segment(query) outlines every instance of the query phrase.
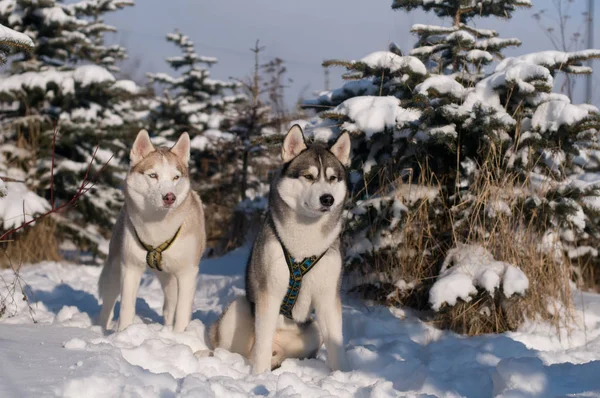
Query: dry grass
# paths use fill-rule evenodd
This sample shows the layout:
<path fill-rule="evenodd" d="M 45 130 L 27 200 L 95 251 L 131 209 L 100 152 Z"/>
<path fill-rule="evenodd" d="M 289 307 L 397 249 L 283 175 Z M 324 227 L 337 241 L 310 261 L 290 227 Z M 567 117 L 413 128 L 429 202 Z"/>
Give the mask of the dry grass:
<path fill-rule="evenodd" d="M 6 242 L 0 243 L 0 250 L 2 255 L 0 257 L 0 268 L 8 268 L 13 264 L 34 263 L 42 261 L 57 261 L 61 259 L 58 250 L 58 243 L 56 239 L 56 222 L 50 217 L 45 217 L 31 226 L 26 228 L 20 233 L 13 236 L 13 240 Z"/>
<path fill-rule="evenodd" d="M 366 253 L 359 263 L 354 263 L 353 267 L 359 271 L 355 280 L 350 280 L 351 292 L 357 293 L 366 299 L 392 306 L 402 305 L 421 310 L 429 309 L 428 292 L 435 279 L 440 265 L 451 244 L 451 227 L 449 218 L 440 217 L 439 211 L 441 204 L 439 193 L 442 187 L 432 173 L 423 173 L 416 184 L 403 183 L 403 177 L 392 176 L 384 169 L 375 178 L 379 178 L 378 185 L 384 187 L 381 192 L 372 193 L 370 197 L 381 196 L 400 201 L 410 209 L 398 228 L 393 233 L 392 238 L 394 242 L 399 242 L 397 248 Z M 378 216 L 374 219 L 370 217 L 367 221 L 367 238 L 373 239 L 381 228 L 385 229 L 390 220 Z M 394 284 L 398 279 L 407 282 L 403 288 L 397 288 Z M 394 187 L 391 196 L 384 191 L 390 187 Z M 357 192 L 357 198 L 364 192 Z M 355 203 L 358 199 L 354 198 L 351 202 Z M 409 169 L 405 174 L 411 174 Z M 377 281 L 372 280 L 374 275 Z"/>
<path fill-rule="evenodd" d="M 439 326 L 470 335 L 486 333 L 499 333 L 510 330 L 515 330 L 524 319 L 540 317 L 553 322 L 558 329 L 563 320 L 553 314 L 559 314 L 557 307 L 571 309 L 570 283 L 571 277 L 571 267 L 567 258 L 548 248 L 548 241 L 544 247 L 542 231 L 553 230 L 537 213 L 526 213 L 522 198 L 533 191 L 529 181 L 519 181 L 514 175 L 501 173 L 495 165 L 482 168 L 470 191 L 477 193 L 467 197 L 455 206 L 452 216 L 466 208 L 463 214 L 465 223 L 459 226 L 454 222 L 453 240 L 455 247 L 458 243 L 477 244 L 488 250 L 496 260 L 507 262 L 520 268 L 529 279 L 529 287 L 525 297 L 507 298 L 498 290 L 494 296 L 482 291 L 469 303 L 461 303 L 436 314 L 434 322 Z M 538 187 L 537 193 L 543 195 Z"/>
<path fill-rule="evenodd" d="M 479 245 L 488 250 L 496 260 L 512 264 L 520 268 L 529 279 L 529 288 L 524 297 L 506 298 L 498 288 L 494 297 L 482 290 L 469 302 L 460 302 L 453 306 L 446 306 L 429 318 L 436 326 L 469 335 L 488 333 L 499 333 L 515 329 L 527 318 L 531 319 L 540 317 L 550 321 L 558 328 L 565 319 L 552 314 L 569 314 L 571 306 L 570 283 L 572 274 L 569 260 L 541 248 L 543 224 L 541 216 L 525 211 L 522 198 L 533 190 L 528 181 L 520 181 L 513 175 L 499 175 L 499 169 L 492 164 L 488 169 L 483 168 L 468 193 L 455 198 L 451 207 L 447 198 L 428 198 L 417 191 L 436 189 L 442 196 L 436 177 L 425 172 L 418 183 L 413 185 L 396 183 L 395 191 L 410 211 L 394 239 L 399 243 L 397 250 L 376 252 L 367 261 L 371 270 L 385 274 L 389 283 L 365 283 L 357 289 L 364 297 L 390 305 L 404 305 L 421 310 L 429 310 L 429 289 L 433 284 L 448 250 L 460 243 Z M 396 287 L 391 282 L 400 280 L 407 282 L 408 286 Z"/>

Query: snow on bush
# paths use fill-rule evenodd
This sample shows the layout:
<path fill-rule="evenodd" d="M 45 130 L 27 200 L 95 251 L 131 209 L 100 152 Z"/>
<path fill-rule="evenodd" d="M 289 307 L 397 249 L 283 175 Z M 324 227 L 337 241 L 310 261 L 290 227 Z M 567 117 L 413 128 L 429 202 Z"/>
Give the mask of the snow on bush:
<path fill-rule="evenodd" d="M 543 132 L 548 131 L 556 132 L 562 126 L 572 126 L 584 120 L 589 114 L 588 110 L 579 106 L 571 104 L 567 102 L 554 100 L 541 104 L 536 110 L 532 119 L 532 126 Z"/>
<path fill-rule="evenodd" d="M 397 128 L 409 123 L 417 121 L 421 116 L 421 111 L 414 109 L 405 109 L 400 106 L 400 100 L 392 96 L 379 97 L 371 96 L 362 96 L 353 98 L 346 100 L 331 112 L 347 116 L 354 122 L 345 122 L 342 128 L 352 131 L 362 131 L 369 137 L 384 130 Z"/>
<path fill-rule="evenodd" d="M 516 294 L 523 295 L 529 286 L 528 278 L 518 267 L 504 262 L 495 260 L 490 252 L 478 245 L 459 244 L 456 248 L 449 250 L 436 281 L 430 291 L 429 301 L 434 311 L 439 311 L 444 303 L 454 306 L 459 298 L 467 302 L 471 301 L 471 296 L 477 294 L 478 288 L 487 291 L 490 295 L 494 295 L 497 289 L 501 289 L 505 297 L 509 298 Z"/>
<path fill-rule="evenodd" d="M 6 183 L 9 187 L 4 189 L 5 195 L 0 202 L 0 219 L 4 230 L 19 227 L 21 224 L 32 220 L 36 214 L 43 213 L 50 209 L 50 205 L 46 200 L 28 189 L 24 183 Z"/>
<path fill-rule="evenodd" d="M 359 61 L 351 61 L 354 63 L 362 63 L 373 69 L 389 69 L 391 73 L 394 73 L 403 70 L 414 74 L 423 75 L 423 76 L 427 74 L 427 70 L 424 64 L 420 60 L 415 57 L 409 56 L 400 56 L 388 51 L 377 51 L 366 56 Z"/>
<path fill-rule="evenodd" d="M 451 77 L 443 75 L 433 75 L 425 80 L 424 82 L 416 86 L 416 93 L 427 95 L 430 89 L 431 90 L 439 94 L 448 94 L 460 99 L 464 96 L 466 90 L 461 84 Z"/>
<path fill-rule="evenodd" d="M 84 87 L 94 84 L 106 83 L 115 81 L 114 76 L 103 67 L 95 65 L 86 65 L 75 68 L 73 71 L 59 71 L 54 69 L 38 72 L 28 72 L 5 77 L 0 80 L 0 93 L 10 94 L 14 92 L 23 94 L 28 90 L 38 89 L 44 91 L 53 86 L 59 87 L 63 94 L 75 94 L 75 85 L 76 83 Z"/>

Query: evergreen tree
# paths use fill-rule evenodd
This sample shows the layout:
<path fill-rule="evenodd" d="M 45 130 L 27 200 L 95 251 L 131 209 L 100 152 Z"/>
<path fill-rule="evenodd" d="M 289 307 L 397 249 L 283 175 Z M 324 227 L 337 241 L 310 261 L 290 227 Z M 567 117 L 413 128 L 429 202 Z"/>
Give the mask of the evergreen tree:
<path fill-rule="evenodd" d="M 558 247 L 572 258 L 594 252 L 589 248 L 597 246 L 597 187 L 583 183 L 585 169 L 597 163 L 597 131 L 600 121 L 598 110 L 589 106 L 571 104 L 569 98 L 552 92 L 556 73 L 592 73 L 582 62 L 600 56 L 600 51 L 591 50 L 572 53 L 551 51 L 504 59 L 487 75 L 483 66 L 501 57 L 503 47 L 521 44 L 518 39 L 498 39 L 495 31 L 471 28 L 469 24 L 474 17 L 510 17 L 517 8 L 530 6 L 530 1 L 455 1 L 395 0 L 392 8 L 409 11 L 419 9 L 435 12 L 438 17 L 452 21 L 451 27 L 415 25 L 412 30 L 419 38 L 410 56 L 401 56 L 394 45 L 390 52 L 376 52 L 358 61 L 327 61 L 325 65 L 343 65 L 350 71 L 344 76 L 349 82 L 339 89 L 324 93 L 304 105 L 321 111 L 321 119 L 314 121 L 310 127 L 330 130 L 333 136 L 343 129 L 353 131 L 353 202 L 349 214 L 349 236 L 348 263 L 366 273 L 387 271 L 385 294 L 401 290 L 427 290 L 428 281 L 414 276 L 433 277 L 448 248 L 457 243 L 488 236 L 496 218 L 501 215 L 525 213 L 549 242 L 554 235 L 559 237 Z M 406 226 L 419 213 L 423 220 L 419 232 Z M 495 191 L 493 199 L 482 200 L 483 187 Z M 473 219 L 486 220 L 474 225 Z M 424 307 L 427 300 L 416 303 Z"/>
<path fill-rule="evenodd" d="M 209 68 L 217 64 L 217 58 L 201 56 L 196 53 L 193 41 L 188 37 L 177 31 L 167 35 L 167 40 L 175 44 L 181 51 L 182 55 L 167 58 L 167 63 L 176 71 L 182 69 L 181 76 L 172 76 L 162 73 L 148 74 L 151 82 L 161 84 L 164 88 L 164 96 L 157 98 L 158 106 L 153 109 L 150 116 L 152 130 L 166 139 L 173 140 L 186 130 L 191 135 L 195 149 L 203 149 L 211 145 L 212 138 L 218 138 L 218 134 L 204 134 L 200 134 L 208 130 L 217 131 L 226 131 L 231 125 L 233 104 L 243 101 L 244 97 L 234 93 L 227 95 L 229 91 L 234 90 L 240 86 L 235 82 L 220 81 L 211 78 Z"/>
<path fill-rule="evenodd" d="M 246 97 L 236 92 L 241 85 L 234 81 L 223 81 L 212 79 L 210 70 L 217 62 L 217 58 L 202 56 L 196 53 L 193 41 L 187 36 L 177 31 L 166 36 L 167 40 L 177 46 L 181 51 L 181 55 L 167 58 L 167 62 L 174 71 L 180 71 L 179 75 L 172 76 L 165 73 L 148 74 L 149 80 L 164 89 L 164 94 L 156 99 L 150 111 L 149 122 L 149 129 L 166 143 L 173 142 L 182 133 L 187 131 L 191 138 L 191 163 L 193 188 L 201 192 L 203 201 L 208 208 L 208 212 L 214 215 L 208 222 L 209 241 L 223 238 L 232 210 L 238 202 L 239 181 L 234 173 L 240 170 L 236 168 L 240 156 L 235 150 L 237 144 L 235 135 L 230 131 L 237 116 L 237 105 L 244 102 Z"/>
<path fill-rule="evenodd" d="M 86 174 L 91 178 L 97 175 L 98 179 L 92 189 L 79 201 L 77 206 L 60 218 L 61 240 L 69 240 L 79 248 L 97 253 L 106 249 L 105 240 L 115 220 L 121 200 L 119 172 L 124 170 L 128 136 L 140 127 L 136 112 L 135 101 L 141 91 L 132 81 L 117 80 L 109 70 L 118 71 L 114 64 L 125 56 L 125 50 L 117 46 L 105 47 L 102 34 L 116 30 L 102 22 L 102 14 L 120 9 L 133 2 L 118 0 L 83 1 L 67 5 L 51 0 L 40 2 L 26 0 L 4 1 L 1 7 L 0 22 L 30 36 L 38 43 L 34 51 L 12 62 L 7 76 L 0 81 L 2 140 L 0 149 L 11 168 L 17 164 L 28 187 L 54 204 L 59 204 L 69 200 L 77 191 Z M 52 150 L 55 125 L 59 131 L 55 145 L 54 184 L 50 184 L 52 168 Z M 103 165 L 110 160 L 110 166 L 98 174 Z M 17 141 L 18 151 L 13 150 Z"/>

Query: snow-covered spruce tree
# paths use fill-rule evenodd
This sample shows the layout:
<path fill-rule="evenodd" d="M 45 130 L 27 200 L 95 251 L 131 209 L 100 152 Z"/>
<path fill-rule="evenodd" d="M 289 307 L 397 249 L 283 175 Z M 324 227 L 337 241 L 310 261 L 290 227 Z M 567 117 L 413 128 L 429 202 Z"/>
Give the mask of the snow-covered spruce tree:
<path fill-rule="evenodd" d="M 484 29 L 478 29 L 468 24 L 474 17 L 489 17 L 510 18 L 517 7 L 531 7 L 531 0 L 486 0 L 482 1 L 468 0 L 446 0 L 433 2 L 425 0 L 394 0 L 391 8 L 407 11 L 422 9 L 426 11 L 433 11 L 439 18 L 452 20 L 452 26 L 446 26 L 415 24 L 410 30 L 419 37 L 414 47 L 410 54 L 423 60 L 431 71 L 441 74 L 457 74 L 455 78 L 470 81 L 482 76 L 483 68 L 494 60 L 502 57 L 501 53 L 504 48 L 511 46 L 520 46 L 521 40 L 514 38 L 506 39 L 498 38 L 498 33 L 492 30 Z"/>
<path fill-rule="evenodd" d="M 156 99 L 156 105 L 151 108 L 149 119 L 149 130 L 167 142 L 173 142 L 181 133 L 186 131 L 190 134 L 192 147 L 191 163 L 194 189 L 200 190 L 204 202 L 215 217 L 211 217 L 208 229 L 211 243 L 224 236 L 224 228 L 228 222 L 228 217 L 239 199 L 239 183 L 236 179 L 237 165 L 240 156 L 235 150 L 235 135 L 230 132 L 237 114 L 236 105 L 244 101 L 246 96 L 236 93 L 240 86 L 237 82 L 216 80 L 211 78 L 210 68 L 217 63 L 217 58 L 202 56 L 196 53 L 193 41 L 187 36 L 177 31 L 167 35 L 167 40 L 181 49 L 182 55 L 167 58 L 167 63 L 176 71 L 182 70 L 179 75 L 174 76 L 164 73 L 148 74 L 149 80 L 164 89 L 164 94 Z"/>
<path fill-rule="evenodd" d="M 94 255 L 106 249 L 105 240 L 116 217 L 121 200 L 119 171 L 123 171 L 128 137 L 140 127 L 135 107 L 135 100 L 139 94 L 139 88 L 131 81 L 117 80 L 107 68 L 117 72 L 115 62 L 124 57 L 125 49 L 103 46 L 103 33 L 115 30 L 102 22 L 102 14 L 133 4 L 128 1 L 83 1 L 66 5 L 55 1 L 33 2 L 25 0 L 5 1 L 0 2 L 0 22 L 32 37 L 39 45 L 28 55 L 12 60 L 7 74 L 0 81 L 2 141 L 0 145 L 4 167 L 11 166 L 8 171 L 21 180 L 25 180 L 29 189 L 46 199 L 45 207 L 62 204 L 71 198 L 77 191 L 86 173 L 93 178 L 107 161 L 114 155 L 108 167 L 100 174 L 94 187 L 83 197 L 76 207 L 58 219 L 60 243 L 70 242 L 73 249 L 91 251 Z M 55 127 L 59 130 L 56 142 L 53 191 L 51 190 L 52 144 Z M 92 161 L 97 144 L 100 148 Z M 26 203 L 26 212 L 33 212 Z"/>
<path fill-rule="evenodd" d="M 436 310 L 455 303 L 458 297 L 468 302 L 472 294 L 492 298 L 492 302 L 481 301 L 493 315 L 473 328 L 471 320 L 443 324 L 464 332 L 475 333 L 513 328 L 522 315 L 533 308 L 545 311 L 547 298 L 568 299 L 564 272 L 544 272 L 553 263 L 561 264 L 563 253 L 573 256 L 592 253 L 596 238 L 597 190 L 594 185 L 583 185 L 584 169 L 595 155 L 598 113 L 594 107 L 570 104 L 568 97 L 551 93 L 556 73 L 590 73 L 583 61 L 600 55 L 597 50 L 573 53 L 545 52 L 504 60 L 490 73 L 479 65 L 500 55 L 501 46 L 518 44 L 517 40 L 499 40 L 495 32 L 467 27 L 474 15 L 510 17 L 516 7 L 530 5 L 524 1 L 394 1 L 394 8 L 408 10 L 422 8 L 452 21 L 452 28 L 415 26 L 412 30 L 421 36 L 410 56 L 403 57 L 394 52 L 376 52 L 356 62 L 330 61 L 325 65 L 342 65 L 350 70 L 345 76 L 352 80 L 339 89 L 328 92 L 304 105 L 318 109 L 331 105 L 314 124 L 315 132 L 324 136 L 344 128 L 354 132 L 353 203 L 349 212 L 347 261 L 351 269 L 358 270 L 378 287 L 374 290 L 378 299 L 404 302 L 422 308 L 433 305 Z M 482 243 L 492 252 L 479 255 L 489 265 L 489 255 L 519 266 L 536 282 L 553 274 L 554 279 L 543 285 L 529 284 L 528 304 L 509 313 L 506 298 L 521 290 L 502 289 L 505 269 L 493 264 L 495 286 L 485 286 L 484 278 L 465 285 L 474 287 L 442 301 L 429 290 L 449 249 L 463 243 Z M 485 41 L 494 43 L 493 52 L 478 48 L 478 44 Z M 447 259 L 448 267 L 462 262 Z M 526 241 L 537 250 L 527 250 Z"/>

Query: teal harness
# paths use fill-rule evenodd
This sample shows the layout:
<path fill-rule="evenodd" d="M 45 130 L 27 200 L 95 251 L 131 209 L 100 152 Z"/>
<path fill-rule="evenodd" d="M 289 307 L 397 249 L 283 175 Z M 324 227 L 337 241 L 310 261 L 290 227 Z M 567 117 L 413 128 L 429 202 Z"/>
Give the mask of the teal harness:
<path fill-rule="evenodd" d="M 303 278 L 318 262 L 327 252 L 327 250 L 319 256 L 313 256 L 305 258 L 301 262 L 296 261 L 294 257 L 290 255 L 282 241 L 279 237 L 273 224 L 273 229 L 277 238 L 279 241 L 283 251 L 290 275 L 288 288 L 280 307 L 280 314 L 290 319 L 293 319 L 292 314 L 293 309 L 299 294 Z"/>

